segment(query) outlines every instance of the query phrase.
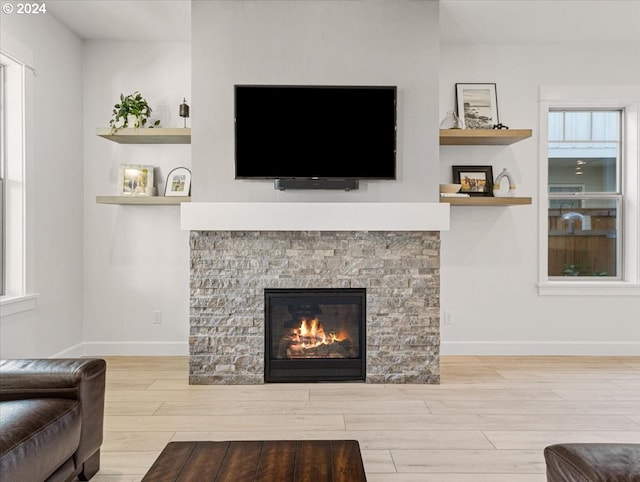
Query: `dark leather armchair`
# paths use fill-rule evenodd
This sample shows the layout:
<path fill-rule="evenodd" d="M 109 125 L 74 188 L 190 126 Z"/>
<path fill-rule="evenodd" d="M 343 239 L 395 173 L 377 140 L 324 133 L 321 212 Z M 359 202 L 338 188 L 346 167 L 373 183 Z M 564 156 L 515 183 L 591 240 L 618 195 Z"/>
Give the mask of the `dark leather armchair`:
<path fill-rule="evenodd" d="M 545 448 L 544 452 L 547 468 L 547 482 L 640 482 L 640 444 L 608 443 L 568 443 L 552 445 Z"/>
<path fill-rule="evenodd" d="M 20 359 L 0 361 L 0 472 L 2 480 L 26 482 L 57 481 L 70 481 L 77 476 L 82 480 L 89 480 L 100 468 L 100 448 L 103 438 L 103 428 L 106 364 L 102 359 Z"/>

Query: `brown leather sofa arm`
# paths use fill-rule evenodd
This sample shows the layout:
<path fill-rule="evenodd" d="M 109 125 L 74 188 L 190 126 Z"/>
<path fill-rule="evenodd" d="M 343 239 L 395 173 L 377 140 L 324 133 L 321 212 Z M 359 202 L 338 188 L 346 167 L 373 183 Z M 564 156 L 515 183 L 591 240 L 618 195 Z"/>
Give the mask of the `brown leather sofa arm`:
<path fill-rule="evenodd" d="M 552 445 L 545 448 L 544 453 L 547 469 L 547 482 L 640 482 L 640 444 L 610 443 L 566 443 Z"/>
<path fill-rule="evenodd" d="M 0 361 L 0 401 L 40 398 L 64 398 L 78 400 L 81 406 L 82 422 L 80 445 L 77 455 L 80 460 L 86 459 L 99 449 L 103 439 L 104 404 L 106 364 L 102 359 L 83 358 L 85 359 L 21 359 Z"/>

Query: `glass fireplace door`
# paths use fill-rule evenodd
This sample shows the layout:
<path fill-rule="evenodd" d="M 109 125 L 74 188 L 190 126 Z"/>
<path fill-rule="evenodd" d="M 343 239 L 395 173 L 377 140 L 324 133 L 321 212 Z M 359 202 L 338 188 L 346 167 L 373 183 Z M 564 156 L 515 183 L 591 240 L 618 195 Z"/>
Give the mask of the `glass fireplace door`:
<path fill-rule="evenodd" d="M 365 380 L 365 337 L 366 293 L 364 289 L 267 289 L 265 295 L 265 382 L 275 382 Z"/>

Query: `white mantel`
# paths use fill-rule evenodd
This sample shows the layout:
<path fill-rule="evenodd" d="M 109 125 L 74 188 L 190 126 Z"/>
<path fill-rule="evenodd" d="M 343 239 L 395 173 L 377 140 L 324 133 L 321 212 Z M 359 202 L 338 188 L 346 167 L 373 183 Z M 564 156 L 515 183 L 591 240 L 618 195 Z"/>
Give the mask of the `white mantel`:
<path fill-rule="evenodd" d="M 193 202 L 181 204 L 181 229 L 193 231 L 445 231 L 449 230 L 449 204 L 433 203 L 296 203 L 277 202 L 273 203 L 231 202 Z"/>

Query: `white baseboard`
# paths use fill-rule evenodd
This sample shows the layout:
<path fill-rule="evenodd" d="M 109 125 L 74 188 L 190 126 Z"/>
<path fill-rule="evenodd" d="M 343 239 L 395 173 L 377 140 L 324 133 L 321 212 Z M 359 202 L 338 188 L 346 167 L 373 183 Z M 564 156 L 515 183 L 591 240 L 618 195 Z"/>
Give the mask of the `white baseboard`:
<path fill-rule="evenodd" d="M 55 354 L 49 358 L 78 358 L 84 356 L 83 346 L 82 342 Z"/>
<path fill-rule="evenodd" d="M 121 342 L 85 342 L 82 344 L 84 356 L 189 356 L 189 345 L 187 341 L 173 342 L 134 342 L 125 341 Z"/>
<path fill-rule="evenodd" d="M 567 356 L 640 356 L 640 342 L 596 342 L 531 342 L 515 341 L 511 342 L 499 341 L 475 342 L 454 341 L 446 342 L 442 341 L 440 348 L 440 355 L 470 355 L 487 356 L 491 355 L 516 356 L 542 356 L 546 355 Z"/>

